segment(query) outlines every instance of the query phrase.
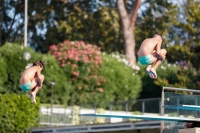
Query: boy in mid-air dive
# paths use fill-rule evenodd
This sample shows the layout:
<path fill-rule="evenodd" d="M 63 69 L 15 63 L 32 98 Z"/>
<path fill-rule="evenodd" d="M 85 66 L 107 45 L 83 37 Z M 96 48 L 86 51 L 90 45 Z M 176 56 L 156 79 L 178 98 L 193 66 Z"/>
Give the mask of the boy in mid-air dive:
<path fill-rule="evenodd" d="M 34 62 L 32 66 L 26 69 L 25 70 L 22 74 L 21 78 L 20 79 L 20 88 L 24 91 L 31 91 L 30 93 L 30 97 L 32 102 L 36 103 L 36 100 L 35 99 L 37 91 L 42 88 L 43 80 L 44 82 L 44 77 L 41 73 L 42 70 L 44 66 L 44 62 L 39 60 L 35 61 L 37 62 Z"/>
<path fill-rule="evenodd" d="M 148 65 L 148 67 L 146 69 L 150 77 L 156 79 L 157 77 L 156 70 L 157 68 L 164 59 L 165 59 L 167 52 L 165 49 L 161 49 L 161 45 L 163 41 L 163 39 L 161 35 L 160 34 L 156 34 L 152 37 L 154 38 L 148 38 L 143 41 L 137 54 L 138 56 L 138 61 L 143 65 Z M 153 67 L 152 64 L 154 63 L 155 63 Z"/>

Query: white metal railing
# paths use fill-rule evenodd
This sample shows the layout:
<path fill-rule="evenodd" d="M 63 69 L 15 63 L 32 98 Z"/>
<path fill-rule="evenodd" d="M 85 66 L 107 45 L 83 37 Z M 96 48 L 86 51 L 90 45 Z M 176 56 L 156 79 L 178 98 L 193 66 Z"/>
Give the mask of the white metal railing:
<path fill-rule="evenodd" d="M 105 113 L 126 114 L 140 114 L 147 115 L 145 114 L 152 115 L 159 115 L 160 113 L 160 108 L 161 98 L 151 98 L 149 99 L 140 99 L 136 101 L 134 100 L 125 101 L 111 102 L 105 103 L 91 104 L 76 106 L 60 107 L 52 106 L 53 108 L 46 106 L 41 106 L 40 109 L 40 116 L 39 121 L 41 125 L 58 125 L 56 126 L 63 125 L 74 125 L 85 124 L 106 123 L 113 123 L 125 121 L 124 119 L 114 118 L 106 118 L 100 119 L 102 118 L 86 117 L 79 117 L 78 114 L 95 113 Z"/>

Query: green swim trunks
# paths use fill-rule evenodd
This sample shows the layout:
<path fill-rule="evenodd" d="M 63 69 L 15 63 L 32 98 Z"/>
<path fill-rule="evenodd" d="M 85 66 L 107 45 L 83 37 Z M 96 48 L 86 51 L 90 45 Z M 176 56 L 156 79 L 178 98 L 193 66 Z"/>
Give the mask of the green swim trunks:
<path fill-rule="evenodd" d="M 152 54 L 150 54 L 150 55 L 138 57 L 138 61 L 143 65 L 148 65 L 152 62 L 151 61 Z"/>
<path fill-rule="evenodd" d="M 31 82 L 29 82 L 27 83 L 20 86 L 20 87 L 23 91 L 27 91 L 31 90 Z"/>

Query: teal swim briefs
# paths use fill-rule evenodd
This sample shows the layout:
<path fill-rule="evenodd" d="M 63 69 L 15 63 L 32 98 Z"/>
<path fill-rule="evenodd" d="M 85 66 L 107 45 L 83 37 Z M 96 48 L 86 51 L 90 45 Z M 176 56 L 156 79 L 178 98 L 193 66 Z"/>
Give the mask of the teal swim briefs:
<path fill-rule="evenodd" d="M 142 56 L 138 57 L 138 61 L 143 65 L 148 65 L 152 62 L 151 61 L 152 54 L 146 56 Z"/>
<path fill-rule="evenodd" d="M 23 91 L 27 91 L 31 90 L 31 82 L 29 82 L 27 83 L 20 86 L 20 87 Z"/>

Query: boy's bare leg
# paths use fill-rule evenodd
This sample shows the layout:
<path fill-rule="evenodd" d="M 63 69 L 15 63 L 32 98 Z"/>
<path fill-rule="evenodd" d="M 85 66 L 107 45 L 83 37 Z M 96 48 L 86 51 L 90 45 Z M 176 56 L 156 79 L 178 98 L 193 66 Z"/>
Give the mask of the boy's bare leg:
<path fill-rule="evenodd" d="M 36 98 L 35 100 L 36 96 L 37 93 L 39 89 L 39 87 L 37 86 L 33 88 L 30 94 L 31 98 L 31 101 L 35 103 L 36 103 Z"/>
<path fill-rule="evenodd" d="M 157 77 L 157 75 L 156 70 L 159 65 L 160 65 L 163 60 L 165 60 L 167 51 L 165 49 L 161 49 L 161 53 L 159 58 L 156 54 L 156 52 L 154 56 L 155 57 L 157 57 L 156 61 L 154 65 L 151 69 L 150 71 L 152 72 L 154 76 L 153 77 L 155 80 Z M 154 59 L 155 59 L 156 58 L 154 58 Z"/>
<path fill-rule="evenodd" d="M 161 64 L 162 61 L 159 59 L 158 59 L 155 64 L 151 69 L 150 71 L 154 74 L 154 77 L 152 78 L 156 79 L 157 78 L 157 74 L 156 71 L 157 67 Z"/>
<path fill-rule="evenodd" d="M 147 72 L 151 70 L 152 66 L 152 64 L 151 64 L 147 66 L 146 70 Z"/>
<path fill-rule="evenodd" d="M 36 103 L 36 99 L 35 98 L 38 91 L 42 86 L 44 80 L 44 76 L 42 74 L 42 76 L 38 78 L 39 77 L 35 77 L 35 78 L 32 83 L 33 87 L 34 86 L 31 91 L 30 95 L 31 97 L 31 101 L 35 103 Z"/>
<path fill-rule="evenodd" d="M 147 72 L 151 78 L 154 78 L 154 74 L 151 72 L 152 64 L 151 64 L 147 66 L 146 70 Z"/>

